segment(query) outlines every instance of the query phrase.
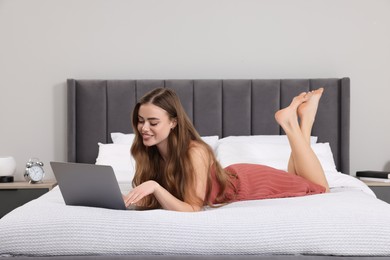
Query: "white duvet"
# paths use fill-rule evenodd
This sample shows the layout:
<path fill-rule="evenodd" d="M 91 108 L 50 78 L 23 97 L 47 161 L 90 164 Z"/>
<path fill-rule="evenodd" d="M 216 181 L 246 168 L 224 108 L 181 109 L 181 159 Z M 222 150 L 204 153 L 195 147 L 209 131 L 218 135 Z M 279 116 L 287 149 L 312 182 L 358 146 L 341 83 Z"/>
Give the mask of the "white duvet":
<path fill-rule="evenodd" d="M 332 188 L 331 193 L 292 198 L 259 200 L 238 202 L 214 209 L 209 208 L 198 213 L 184 213 L 162 210 L 140 211 L 125 211 L 65 205 L 58 187 L 39 198 L 20 207 L 0 219 L 0 256 L 25 255 L 51 256 L 56 255 L 143 255 L 165 254 L 170 255 L 196 255 L 287 254 L 390 256 L 390 205 L 375 198 L 370 190 L 361 182 L 349 176 L 332 173 L 326 175 Z"/>

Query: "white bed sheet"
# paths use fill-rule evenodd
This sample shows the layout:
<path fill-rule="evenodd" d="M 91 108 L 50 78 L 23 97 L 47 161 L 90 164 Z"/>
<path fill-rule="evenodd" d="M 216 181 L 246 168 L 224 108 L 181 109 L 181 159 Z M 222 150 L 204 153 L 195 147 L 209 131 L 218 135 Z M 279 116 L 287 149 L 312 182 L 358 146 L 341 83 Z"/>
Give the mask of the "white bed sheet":
<path fill-rule="evenodd" d="M 215 209 L 209 208 L 203 211 L 194 213 L 185 213 L 162 210 L 140 211 L 125 211 L 72 206 L 65 205 L 58 187 L 39 198 L 20 207 L 0 219 L 0 256 L 11 255 L 35 255 L 42 256 L 65 255 L 150 255 L 158 254 L 177 255 L 187 254 L 192 255 L 289 254 L 390 256 L 389 238 L 390 234 L 390 205 L 377 199 L 371 194 L 362 191 L 363 185 L 349 176 L 332 176 L 340 185 L 334 185 L 331 193 L 292 198 L 260 200 L 237 202 Z M 121 189 L 128 189 L 129 185 L 121 183 Z"/>

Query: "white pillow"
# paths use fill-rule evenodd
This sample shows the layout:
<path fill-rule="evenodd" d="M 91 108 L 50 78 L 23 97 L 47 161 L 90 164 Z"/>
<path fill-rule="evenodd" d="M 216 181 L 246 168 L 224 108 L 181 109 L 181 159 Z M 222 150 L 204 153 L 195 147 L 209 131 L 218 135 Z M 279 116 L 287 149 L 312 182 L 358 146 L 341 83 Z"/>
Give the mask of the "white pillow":
<path fill-rule="evenodd" d="M 215 153 L 216 148 L 218 144 L 219 136 L 203 136 L 201 137 L 203 141 L 209 145 L 213 150 Z"/>
<path fill-rule="evenodd" d="M 132 145 L 135 135 L 136 134 L 127 134 L 116 132 L 115 133 L 111 133 L 111 137 L 113 141 L 114 144 L 128 144 Z M 201 138 L 209 145 L 210 145 L 213 150 L 216 148 L 219 137 L 217 136 L 202 136 Z"/>
<path fill-rule="evenodd" d="M 319 143 L 315 144 L 312 144 L 312 148 L 314 152 L 317 156 L 320 162 L 325 173 L 332 172 L 338 173 L 337 172 L 339 171 L 337 171 L 332 151 L 329 143 Z"/>
<path fill-rule="evenodd" d="M 99 147 L 98 158 L 97 156 L 96 163 L 98 165 L 107 165 L 112 166 L 116 176 L 118 183 L 131 183 L 133 179 L 135 172 L 135 162 L 134 158 L 130 155 L 130 150 L 131 144 L 106 144 L 98 143 Z"/>
<path fill-rule="evenodd" d="M 291 151 L 289 144 L 277 143 L 267 143 L 245 142 L 223 142 L 218 145 L 216 153 L 217 157 L 223 168 L 235 163 L 250 163 L 261 164 L 286 171 Z M 329 143 L 317 143 L 311 145 L 313 150 L 319 159 L 324 171 L 329 172 L 337 172 L 332 153 L 330 148 Z"/>
<path fill-rule="evenodd" d="M 136 134 L 125 134 L 117 132 L 113 132 L 115 133 L 111 133 L 111 138 L 114 144 L 128 144 L 132 145 L 135 135 Z"/>
<path fill-rule="evenodd" d="M 223 143 L 242 142 L 260 143 L 279 144 L 289 144 L 288 139 L 286 135 L 252 135 L 250 136 L 229 136 L 218 140 L 218 143 Z M 313 144 L 317 142 L 318 137 L 314 136 L 311 136 L 310 140 L 311 144 Z"/>

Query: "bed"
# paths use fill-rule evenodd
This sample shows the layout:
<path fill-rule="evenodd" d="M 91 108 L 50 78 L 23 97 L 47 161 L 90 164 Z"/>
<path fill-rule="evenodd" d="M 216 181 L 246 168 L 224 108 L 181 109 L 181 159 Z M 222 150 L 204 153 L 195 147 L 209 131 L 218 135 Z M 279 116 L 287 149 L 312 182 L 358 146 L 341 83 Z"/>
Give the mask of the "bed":
<path fill-rule="evenodd" d="M 107 164 L 113 166 L 119 184 L 124 193 L 131 189 L 130 184 L 135 164 L 127 153 L 132 141 L 131 112 L 136 102 L 143 94 L 156 87 L 169 87 L 177 92 L 189 116 L 203 138 L 214 150 L 223 167 L 236 162 L 263 163 L 276 168 L 285 168 L 289 153 L 288 144 L 283 132 L 273 119 L 275 111 L 288 105 L 292 97 L 304 91 L 324 87 L 325 91 L 321 101 L 313 131 L 311 143 L 323 166 L 331 189 L 331 193 L 297 197 L 235 202 L 219 208 L 206 208 L 202 212 L 186 213 L 161 210 L 141 211 L 121 211 L 97 208 L 65 206 L 58 186 L 39 198 L 16 209 L 0 219 L 0 257 L 18 259 L 263 259 L 390 259 L 390 206 L 377 198 L 366 185 L 349 175 L 350 89 L 350 78 L 317 79 L 169 80 L 68 80 L 68 162 Z"/>

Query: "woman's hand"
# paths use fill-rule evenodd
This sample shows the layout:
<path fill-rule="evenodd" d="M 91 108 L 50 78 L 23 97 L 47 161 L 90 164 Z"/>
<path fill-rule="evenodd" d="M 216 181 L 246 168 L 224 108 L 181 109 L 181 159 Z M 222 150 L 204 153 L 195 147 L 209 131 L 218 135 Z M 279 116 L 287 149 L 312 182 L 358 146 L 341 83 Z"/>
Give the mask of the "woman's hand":
<path fill-rule="evenodd" d="M 145 197 L 149 195 L 154 193 L 159 186 L 159 185 L 156 181 L 150 180 L 143 183 L 136 187 L 125 196 L 123 196 L 124 198 L 125 204 L 127 208 L 131 205 L 137 205 L 138 202 Z"/>

